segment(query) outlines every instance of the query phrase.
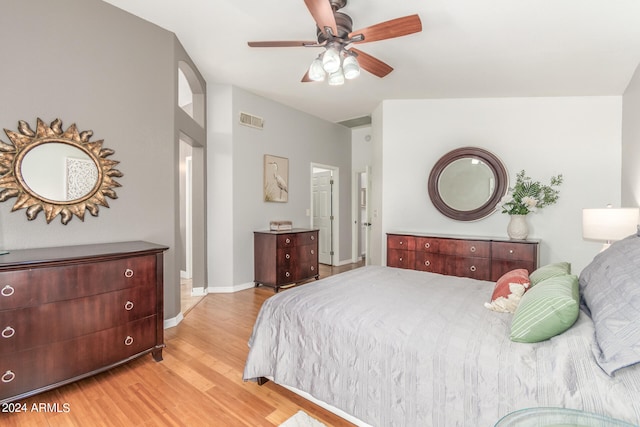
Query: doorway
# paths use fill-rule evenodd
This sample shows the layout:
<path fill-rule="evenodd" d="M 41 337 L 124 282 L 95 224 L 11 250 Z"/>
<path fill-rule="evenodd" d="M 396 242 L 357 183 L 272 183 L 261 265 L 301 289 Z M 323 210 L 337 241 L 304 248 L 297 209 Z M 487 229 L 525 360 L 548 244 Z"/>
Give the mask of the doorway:
<path fill-rule="evenodd" d="M 199 189 L 198 194 L 202 191 L 202 183 L 198 181 L 203 178 L 202 174 L 194 174 L 195 163 L 203 161 L 201 148 L 193 145 L 192 141 L 185 135 L 181 135 L 179 141 L 179 157 L 180 161 L 179 170 L 179 198 L 180 202 L 179 215 L 180 250 L 178 252 L 180 256 L 180 305 L 183 315 L 198 302 L 205 293 L 202 268 L 200 260 L 194 260 L 194 255 L 199 244 L 195 238 L 194 228 L 202 229 L 200 210 L 204 209 L 203 203 L 194 197 L 194 190 Z"/>
<path fill-rule="evenodd" d="M 369 252 L 371 223 L 370 204 L 370 197 L 371 179 L 370 168 L 368 165 L 365 171 L 359 171 L 354 173 L 353 182 L 353 216 L 352 253 L 352 258 L 354 262 L 359 262 L 364 260 L 366 265 L 368 265 L 369 257 L 367 256 Z"/>
<path fill-rule="evenodd" d="M 339 258 L 335 242 L 338 242 L 338 215 L 339 207 L 337 202 L 339 199 L 338 194 L 339 190 L 338 179 L 340 170 L 336 167 L 316 164 L 312 164 L 311 167 L 311 228 L 319 230 L 318 245 L 318 251 L 319 261 L 321 264 L 336 265 Z"/>

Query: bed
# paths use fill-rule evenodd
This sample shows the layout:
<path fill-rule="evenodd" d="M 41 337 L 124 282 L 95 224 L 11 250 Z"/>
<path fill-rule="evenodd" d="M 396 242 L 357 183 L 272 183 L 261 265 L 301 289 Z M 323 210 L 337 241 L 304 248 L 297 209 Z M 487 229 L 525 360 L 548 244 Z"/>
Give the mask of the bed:
<path fill-rule="evenodd" d="M 282 292 L 266 300 L 257 318 L 249 344 L 250 348 L 244 371 L 245 381 L 264 378 L 305 393 L 370 426 L 492 426 L 507 414 L 527 408 L 551 407 L 568 408 L 607 416 L 640 426 L 640 247 L 640 237 L 634 235 L 612 245 L 581 272 L 578 294 L 578 278 L 574 276 L 568 292 L 576 302 L 573 320 L 560 332 L 554 330 L 551 338 L 530 342 L 513 342 L 513 327 L 531 305 L 525 298 L 545 290 L 569 274 L 543 277 L 530 287 L 513 313 L 491 311 L 484 306 L 497 285 L 492 282 L 379 266 L 367 266 Z M 544 299 L 537 313 L 559 304 L 555 294 L 553 300 Z"/>

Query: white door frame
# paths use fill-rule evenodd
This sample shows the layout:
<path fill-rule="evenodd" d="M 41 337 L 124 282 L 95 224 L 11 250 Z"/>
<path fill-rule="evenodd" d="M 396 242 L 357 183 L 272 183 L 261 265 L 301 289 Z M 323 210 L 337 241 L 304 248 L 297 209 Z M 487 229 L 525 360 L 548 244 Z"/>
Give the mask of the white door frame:
<path fill-rule="evenodd" d="M 359 262 L 361 254 L 358 252 L 360 238 L 359 231 L 361 229 L 360 218 L 360 209 L 361 199 L 359 178 L 362 173 L 366 173 L 367 185 L 367 190 L 365 194 L 366 218 L 367 223 L 371 223 L 371 205 L 370 201 L 371 193 L 371 166 L 366 166 L 366 170 L 354 171 L 352 179 L 352 216 L 353 220 L 352 227 L 352 262 Z M 365 227 L 365 245 L 364 249 L 366 264 L 368 265 L 370 261 L 370 240 L 371 226 Z"/>
<path fill-rule="evenodd" d="M 333 174 L 333 182 L 334 180 L 332 195 L 332 212 L 334 219 L 332 229 L 332 246 L 333 256 L 331 257 L 333 266 L 340 265 L 339 246 L 339 231 L 340 227 L 339 218 L 339 213 L 340 209 L 339 204 L 339 191 L 340 187 L 339 182 L 339 167 L 316 163 L 310 163 L 310 180 L 309 184 L 310 198 L 310 227 L 314 229 L 313 218 L 314 207 L 313 204 L 313 180 L 314 168 L 318 168 L 322 169 L 331 170 Z"/>

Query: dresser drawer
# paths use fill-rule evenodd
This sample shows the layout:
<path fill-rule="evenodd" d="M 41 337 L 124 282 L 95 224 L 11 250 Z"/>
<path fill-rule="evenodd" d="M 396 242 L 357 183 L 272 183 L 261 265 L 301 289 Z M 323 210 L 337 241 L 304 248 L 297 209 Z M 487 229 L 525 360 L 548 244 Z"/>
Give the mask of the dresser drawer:
<path fill-rule="evenodd" d="M 0 354 L 23 350 L 59 341 L 64 341 L 106 329 L 154 314 L 156 309 L 156 301 L 155 294 L 149 291 L 147 287 L 138 287 L 71 300 L 63 301 L 32 307 L 0 311 Z"/>
<path fill-rule="evenodd" d="M 91 263 L 54 267 L 46 267 L 0 272 L 0 310 L 31 306 L 97 294 L 130 287 L 143 286 L 155 286 L 156 280 L 156 257 L 151 255 Z"/>
<path fill-rule="evenodd" d="M 537 245 L 535 244 L 503 242 L 492 242 L 492 256 L 494 259 L 509 260 L 520 260 L 534 262 L 537 260 Z"/>
<path fill-rule="evenodd" d="M 441 274 L 445 274 L 446 270 L 445 268 L 447 259 L 446 257 L 440 254 L 427 252 L 417 252 L 415 257 L 415 269 L 417 270 L 424 271 Z"/>
<path fill-rule="evenodd" d="M 461 257 L 449 257 L 446 261 L 445 270 L 445 274 L 462 277 L 468 277 L 481 280 L 490 280 L 491 274 L 491 264 L 489 258 Z"/>
<path fill-rule="evenodd" d="M 36 389 L 51 386 L 62 381 L 72 380 L 79 376 L 85 376 L 108 368 L 114 363 L 126 360 L 130 357 L 155 347 L 156 343 L 155 327 L 156 319 L 154 315 L 114 328 L 81 337 L 73 340 L 55 343 L 35 349 L 0 356 L 0 401 Z"/>
<path fill-rule="evenodd" d="M 440 242 L 447 239 L 434 238 L 432 237 L 415 237 L 415 250 L 421 252 L 438 253 L 440 250 Z"/>
<path fill-rule="evenodd" d="M 392 267 L 410 269 L 415 269 L 415 251 L 395 249 L 387 249 L 387 266 Z"/>
<path fill-rule="evenodd" d="M 317 247 L 318 241 L 318 231 L 313 231 L 315 232 L 310 232 L 298 233 L 296 237 L 296 245 L 301 246 L 306 246 L 311 245 Z"/>
<path fill-rule="evenodd" d="M 393 249 L 408 250 L 412 251 L 415 250 L 415 236 L 395 235 L 388 235 L 387 240 L 387 244 L 388 248 Z"/>
<path fill-rule="evenodd" d="M 491 247 L 490 242 L 486 241 L 465 240 L 451 239 L 442 239 L 439 245 L 439 252 L 445 254 L 466 257 L 484 257 L 489 258 L 491 253 Z"/>
<path fill-rule="evenodd" d="M 298 244 L 297 243 L 298 234 L 281 234 L 283 235 L 278 235 L 276 236 L 277 246 L 279 248 L 283 248 L 294 247 Z"/>

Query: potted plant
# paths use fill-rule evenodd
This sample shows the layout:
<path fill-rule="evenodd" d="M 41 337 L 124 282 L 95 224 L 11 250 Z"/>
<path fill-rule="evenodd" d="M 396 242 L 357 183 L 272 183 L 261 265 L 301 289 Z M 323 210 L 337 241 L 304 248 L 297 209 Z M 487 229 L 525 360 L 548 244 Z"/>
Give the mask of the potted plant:
<path fill-rule="evenodd" d="M 500 205 L 502 212 L 510 215 L 510 221 L 506 231 L 511 239 L 524 240 L 528 235 L 528 226 L 526 220 L 526 215 L 553 204 L 557 202 L 559 195 L 559 191 L 556 187 L 560 186 L 563 181 L 562 173 L 556 176 L 552 176 L 549 185 L 542 184 L 540 181 L 534 181 L 522 170 L 516 176 L 516 183 L 500 201 Z"/>

